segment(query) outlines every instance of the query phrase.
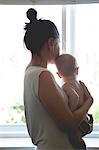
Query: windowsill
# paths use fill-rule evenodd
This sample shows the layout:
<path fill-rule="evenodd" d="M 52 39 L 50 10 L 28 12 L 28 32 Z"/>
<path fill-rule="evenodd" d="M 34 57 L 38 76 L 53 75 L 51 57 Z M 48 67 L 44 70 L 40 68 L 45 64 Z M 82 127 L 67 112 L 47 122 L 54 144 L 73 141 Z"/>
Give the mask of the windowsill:
<path fill-rule="evenodd" d="M 0 148 L 13 147 L 13 148 L 16 147 L 16 148 L 18 147 L 22 148 L 21 147 L 23 148 L 30 147 L 35 147 L 35 145 L 33 145 L 30 138 L 26 137 L 27 138 L 0 138 Z M 99 138 L 84 138 L 85 141 L 88 148 L 99 148 Z"/>
<path fill-rule="evenodd" d="M 32 144 L 31 139 L 30 139 L 25 125 L 21 126 L 23 125 L 19 126 L 17 125 L 15 126 L 0 126 L 0 148 L 12 147 L 15 148 L 13 147 L 28 148 L 26 147 L 30 148 L 34 147 L 35 149 L 35 145 Z M 90 149 L 95 148 L 95 149 L 99 148 L 99 125 L 97 126 L 95 126 L 92 133 L 88 135 L 85 137 L 84 138 L 85 141 L 88 148 Z"/>
<path fill-rule="evenodd" d="M 99 138 L 84 138 L 86 144 L 88 148 L 99 148 Z"/>
<path fill-rule="evenodd" d="M 29 147 L 35 147 L 32 143 L 30 138 L 0 138 L 0 148 L 13 147 L 13 148 L 16 147 L 24 147 L 22 148 Z M 17 141 L 17 142 L 16 143 L 16 141 Z"/>

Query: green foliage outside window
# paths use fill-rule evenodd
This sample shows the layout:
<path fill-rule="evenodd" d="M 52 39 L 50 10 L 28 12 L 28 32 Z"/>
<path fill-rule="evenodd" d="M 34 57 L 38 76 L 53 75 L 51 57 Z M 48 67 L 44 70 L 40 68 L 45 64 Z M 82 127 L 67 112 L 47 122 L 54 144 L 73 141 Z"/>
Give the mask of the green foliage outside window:
<path fill-rule="evenodd" d="M 9 113 L 8 119 L 6 121 L 7 124 L 25 124 L 24 108 L 25 107 L 21 104 L 17 102 L 15 105 L 11 106 L 10 106 L 9 110 L 8 114 Z M 94 123 L 99 123 L 99 108 L 98 110 L 99 106 L 98 104 L 96 108 L 94 111 L 93 115 L 94 119 Z"/>
<path fill-rule="evenodd" d="M 21 104 L 17 102 L 16 104 L 9 107 L 8 113 L 9 115 L 7 120 L 6 121 L 7 124 L 24 124 L 25 122 L 24 110 L 24 106 Z"/>
<path fill-rule="evenodd" d="M 94 111 L 93 118 L 94 116 L 94 123 L 99 123 L 99 106 L 98 104 Z"/>

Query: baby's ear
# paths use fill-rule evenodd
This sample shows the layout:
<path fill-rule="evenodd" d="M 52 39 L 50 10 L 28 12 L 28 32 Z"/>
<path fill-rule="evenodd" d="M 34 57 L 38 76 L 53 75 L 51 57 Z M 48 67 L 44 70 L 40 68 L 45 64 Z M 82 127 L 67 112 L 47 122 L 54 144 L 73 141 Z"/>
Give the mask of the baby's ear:
<path fill-rule="evenodd" d="M 62 78 L 61 74 L 58 72 L 56 72 L 57 75 L 61 78 Z"/>

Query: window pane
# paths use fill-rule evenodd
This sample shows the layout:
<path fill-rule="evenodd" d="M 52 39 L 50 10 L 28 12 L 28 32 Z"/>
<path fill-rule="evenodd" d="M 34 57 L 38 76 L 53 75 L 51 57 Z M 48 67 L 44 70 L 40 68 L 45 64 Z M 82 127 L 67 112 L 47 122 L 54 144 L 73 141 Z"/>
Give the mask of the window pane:
<path fill-rule="evenodd" d="M 29 63 L 30 59 L 30 55 L 29 51 L 25 50 L 23 42 L 24 30 L 23 30 L 25 22 L 27 22 L 25 14 L 29 7 L 30 8 L 34 6 L 25 5 L 0 5 L 0 42 L 1 40 L 0 47 L 0 92 L 0 124 L 13 124 L 15 123 L 20 124 L 24 123 L 23 99 L 23 87 L 24 71 L 27 64 Z M 56 6 L 47 6 L 40 5 L 42 6 L 35 6 L 33 7 L 37 9 L 38 13 L 38 18 L 47 19 L 49 19 L 53 21 L 57 26 L 61 35 L 61 7 L 61 6 L 54 5 Z"/>
<path fill-rule="evenodd" d="M 94 103 L 90 110 L 94 115 L 94 119 L 95 123 L 99 123 L 99 81 L 99 18 L 99 4 L 91 4 L 83 5 L 77 5 L 69 6 L 69 5 L 66 7 L 67 11 L 67 32 L 67 50 L 70 50 L 67 52 L 73 53 L 76 57 L 77 58 L 79 67 L 80 67 L 79 72 L 79 79 L 85 82 L 87 86 L 91 92 L 94 98 Z"/>

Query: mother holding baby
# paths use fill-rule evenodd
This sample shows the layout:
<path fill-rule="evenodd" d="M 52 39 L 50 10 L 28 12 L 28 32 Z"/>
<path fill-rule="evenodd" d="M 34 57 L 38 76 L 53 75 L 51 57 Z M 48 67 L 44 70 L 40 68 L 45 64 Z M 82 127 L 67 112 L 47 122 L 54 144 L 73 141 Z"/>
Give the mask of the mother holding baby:
<path fill-rule="evenodd" d="M 38 150 L 74 150 L 74 149 L 70 142 L 68 136 L 68 132 L 70 131 L 71 132 L 77 129 L 80 123 L 83 119 L 86 113 L 87 113 L 93 102 L 93 100 L 89 92 L 83 83 L 81 82 L 86 94 L 86 99 L 83 105 L 78 109 L 72 112 L 69 107 L 68 104 L 68 99 L 66 95 L 65 95 L 63 91 L 56 82 L 52 73 L 47 69 L 47 65 L 50 64 L 55 63 L 55 59 L 59 56 L 60 47 L 59 49 L 59 34 L 58 30 L 56 26 L 53 22 L 49 20 L 45 20 L 37 19 L 37 11 L 32 8 L 31 8 L 26 12 L 27 18 L 31 21 L 28 23 L 26 23 L 25 28 L 24 42 L 26 46 L 26 47 L 31 53 L 31 62 L 26 69 L 24 79 L 24 103 L 26 122 L 29 135 L 34 145 L 36 145 Z"/>

